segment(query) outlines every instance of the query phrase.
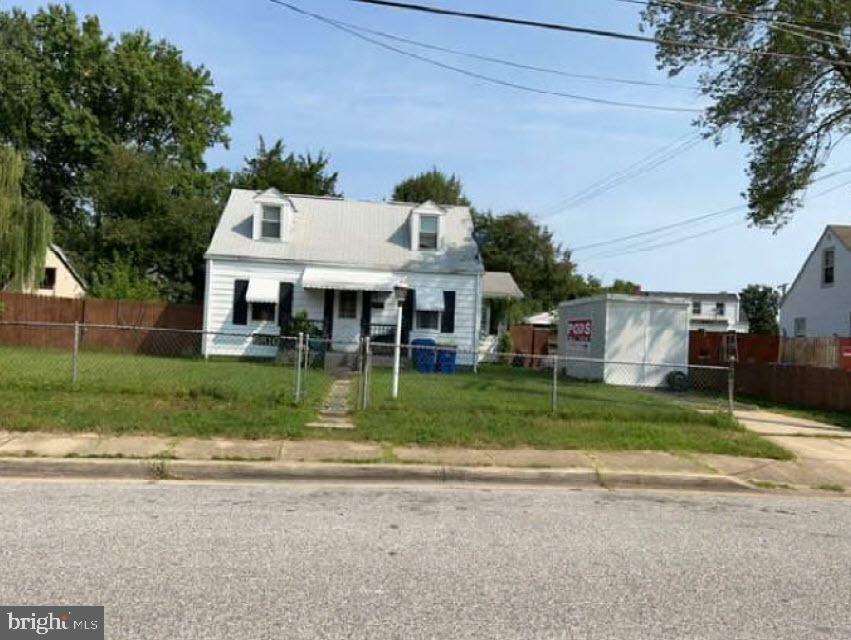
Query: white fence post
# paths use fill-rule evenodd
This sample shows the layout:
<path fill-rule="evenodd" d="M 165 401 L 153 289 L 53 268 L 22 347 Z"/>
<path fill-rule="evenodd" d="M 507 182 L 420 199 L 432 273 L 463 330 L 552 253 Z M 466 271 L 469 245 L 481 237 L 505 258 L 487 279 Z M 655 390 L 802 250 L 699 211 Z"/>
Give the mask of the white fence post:
<path fill-rule="evenodd" d="M 735 365 L 736 361 L 735 357 L 731 357 L 729 361 L 728 374 L 728 409 L 731 417 L 734 413 L 735 379 Z"/>
<path fill-rule="evenodd" d="M 558 356 L 554 355 L 552 358 L 552 386 L 551 409 L 553 414 L 557 413 L 558 405 Z"/>
<path fill-rule="evenodd" d="M 80 325 L 78 321 L 75 321 L 74 326 L 72 361 L 72 384 L 76 385 L 78 380 L 79 360 L 80 334 Z"/>
<path fill-rule="evenodd" d="M 294 400 L 295 404 L 300 404 L 301 398 L 302 372 L 302 359 L 303 337 L 303 333 L 299 333 L 297 339 L 297 344 L 295 368 L 295 379 Z"/>
<path fill-rule="evenodd" d="M 371 370 L 370 337 L 366 336 L 364 339 L 363 347 L 362 382 L 361 409 L 365 410 L 368 406 L 369 400 L 369 381 Z"/>

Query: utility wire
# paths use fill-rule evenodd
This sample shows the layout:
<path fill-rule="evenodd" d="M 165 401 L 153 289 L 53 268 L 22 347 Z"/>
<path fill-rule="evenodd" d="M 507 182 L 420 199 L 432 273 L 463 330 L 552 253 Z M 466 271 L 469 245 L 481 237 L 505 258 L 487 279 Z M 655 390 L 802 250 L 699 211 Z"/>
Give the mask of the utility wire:
<path fill-rule="evenodd" d="M 357 31 L 370 34 L 394 41 L 431 50 L 469 58 L 490 63 L 498 64 L 521 70 L 533 71 L 565 77 L 586 80 L 598 81 L 638 86 L 656 87 L 696 91 L 700 90 L 699 85 L 689 85 L 661 82 L 657 82 L 592 74 L 582 74 L 555 68 L 522 63 L 502 58 L 436 45 L 389 33 L 334 19 L 336 23 Z"/>
<path fill-rule="evenodd" d="M 700 134 L 691 134 L 677 139 L 672 143 L 654 151 L 636 162 L 599 180 L 576 192 L 571 196 L 563 201 L 551 207 L 546 208 L 539 217 L 543 220 L 552 217 L 598 197 L 616 188 L 632 179 L 659 167 L 692 148 L 701 142 L 703 138 Z"/>
<path fill-rule="evenodd" d="M 628 247 L 624 250 L 618 250 L 610 252 L 603 252 L 582 259 L 589 260 L 607 259 L 621 256 L 647 252 L 680 243 L 714 233 L 727 228 L 748 224 L 749 220 L 744 220 L 711 228 L 711 229 L 681 237 L 668 241 L 649 245 L 643 244 Z M 704 220 L 746 209 L 745 204 L 735 207 L 666 226 L 665 228 L 671 228 L 688 224 L 697 220 Z M 806 198 L 808 200 L 819 198 L 827 195 L 851 184 L 850 179 Z M 842 173 L 847 173 L 851 170 L 841 170 L 823 176 L 818 180 L 823 180 Z M 653 233 L 653 230 L 639 234 L 634 234 L 630 237 L 635 238 Z M 594 246 L 598 247 L 608 243 L 604 242 L 585 246 L 586 249 Z M 647 241 L 655 243 L 658 238 L 654 238 Z M 572 251 L 578 251 L 578 248 Z"/>
<path fill-rule="evenodd" d="M 490 14 L 458 11 L 425 5 L 387 0 L 348 0 L 353 2 L 414 11 L 432 14 L 486 21 L 601 37 L 637 42 L 708 50 L 717 52 L 770 57 L 782 59 L 796 59 L 842 66 L 851 66 L 851 62 L 836 61 L 821 57 L 761 50 L 741 47 L 733 47 L 653 37 L 601 29 L 582 27 L 560 23 L 555 23 L 501 16 Z"/>
<path fill-rule="evenodd" d="M 399 54 L 443 69 L 452 71 L 469 77 L 505 87 L 542 95 L 554 96 L 572 100 L 608 106 L 653 111 L 683 113 L 701 113 L 702 109 L 620 101 L 533 87 L 505 80 L 441 62 L 431 58 L 396 47 L 358 32 L 333 19 L 311 12 L 302 9 L 283 0 L 268 0 L 270 2 L 305 16 L 313 18 L 336 29 L 343 31 L 354 37 Z"/>
<path fill-rule="evenodd" d="M 768 28 L 800 37 L 821 44 L 836 44 L 814 37 L 808 34 L 825 36 L 835 39 L 841 39 L 839 34 L 821 29 L 817 29 L 806 25 L 765 17 L 760 17 L 726 9 L 684 0 L 654 0 L 657 4 L 669 6 L 678 6 L 691 8 L 708 14 L 728 16 L 744 21 L 764 25 Z M 646 6 L 653 4 L 650 0 L 615 0 L 622 3 L 634 4 Z"/>

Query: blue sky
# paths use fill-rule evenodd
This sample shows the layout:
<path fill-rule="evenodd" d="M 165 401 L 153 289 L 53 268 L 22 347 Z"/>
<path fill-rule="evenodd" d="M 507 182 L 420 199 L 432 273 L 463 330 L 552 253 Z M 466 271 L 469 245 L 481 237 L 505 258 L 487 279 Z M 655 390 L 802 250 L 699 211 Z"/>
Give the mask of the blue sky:
<path fill-rule="evenodd" d="M 230 149 L 216 148 L 208 153 L 209 165 L 236 169 L 255 150 L 258 133 L 270 140 L 281 137 L 292 151 L 327 151 L 346 196 L 369 199 L 388 198 L 394 184 L 409 175 L 434 166 L 459 174 L 473 203 L 480 209 L 550 213 L 544 220 L 565 247 L 576 247 L 638 232 L 741 204 L 746 152 L 732 131 L 721 148 L 705 142 L 666 164 L 576 208 L 559 212 L 558 205 L 577 191 L 690 133 L 693 114 L 628 110 L 527 93 L 493 85 L 424 64 L 374 46 L 262 0 L 150 0 L 139 2 L 85 0 L 70 3 L 81 14 L 97 13 L 105 30 L 115 34 L 141 27 L 180 46 L 189 61 L 207 66 L 234 117 Z M 660 237 L 578 252 L 573 256 L 581 272 L 636 281 L 649 289 L 734 291 L 753 281 L 775 285 L 791 281 L 826 223 L 851 223 L 850 185 L 810 202 L 780 233 L 747 228 L 741 214 L 731 214 Z M 655 68 L 653 46 L 369 7 L 341 0 L 291 0 L 295 4 L 330 17 L 436 44 L 573 72 L 666 81 Z M 611 0 L 566 3 L 560 0 L 457 0 L 430 0 L 430 4 L 635 32 L 639 7 Z M 450 64 L 541 88 L 618 100 L 688 107 L 701 106 L 694 92 L 668 88 L 624 86 L 520 71 L 428 52 Z M 662 247 L 654 245 L 737 222 L 742 223 L 696 239 Z M 832 169 L 851 166 L 851 155 L 846 148 L 833 156 Z M 813 195 L 851 178 L 848 173 L 812 187 Z M 29 12 L 43 3 L 18 1 Z"/>

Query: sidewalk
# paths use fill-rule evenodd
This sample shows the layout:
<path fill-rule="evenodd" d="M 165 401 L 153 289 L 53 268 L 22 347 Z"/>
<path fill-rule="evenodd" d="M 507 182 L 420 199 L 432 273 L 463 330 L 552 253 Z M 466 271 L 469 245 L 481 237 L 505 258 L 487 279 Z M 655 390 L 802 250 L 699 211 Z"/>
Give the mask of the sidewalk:
<path fill-rule="evenodd" d="M 787 489 L 828 490 L 836 494 L 851 487 L 851 440 L 844 434 L 825 441 L 839 450 L 828 459 L 812 455 L 811 448 L 822 439 L 809 436 L 769 436 L 798 454 L 796 461 L 780 461 L 709 454 L 673 454 L 656 451 L 586 451 L 564 450 L 438 448 L 330 440 L 249 440 L 178 438 L 130 435 L 120 436 L 35 432 L 0 432 L 0 476 L 42 476 L 133 477 L 187 479 L 290 479 L 295 478 L 381 480 L 493 481 L 621 488 L 653 488 L 728 491 L 763 489 Z M 744 423 L 765 424 L 766 414 L 739 417 Z M 802 444 L 787 444 L 787 439 L 807 441 Z"/>

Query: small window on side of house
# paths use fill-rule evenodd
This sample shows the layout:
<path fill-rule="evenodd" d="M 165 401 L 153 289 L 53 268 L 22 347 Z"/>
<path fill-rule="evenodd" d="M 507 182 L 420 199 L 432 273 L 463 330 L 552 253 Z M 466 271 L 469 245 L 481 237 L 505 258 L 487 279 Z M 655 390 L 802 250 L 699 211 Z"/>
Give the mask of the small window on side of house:
<path fill-rule="evenodd" d="M 436 250 L 438 246 L 438 220 L 437 216 L 431 215 L 421 215 L 419 219 L 420 220 L 419 231 L 419 249 L 424 250 Z"/>
<path fill-rule="evenodd" d="M 701 313 L 701 302 L 699 301 L 693 301 L 692 304 L 692 314 L 695 315 L 700 315 Z"/>
<path fill-rule="evenodd" d="M 281 207 L 268 205 L 263 205 L 261 217 L 261 237 L 265 239 L 281 239 Z"/>
<path fill-rule="evenodd" d="M 716 305 L 716 315 L 719 316 L 724 316 L 726 311 L 726 306 L 724 302 L 717 302 Z"/>
<path fill-rule="evenodd" d="M 273 303 L 251 303 L 251 320 L 257 322 L 275 322 L 275 309 L 276 305 Z"/>
<path fill-rule="evenodd" d="M 339 298 L 340 305 L 339 308 L 339 317 L 348 319 L 357 318 L 357 300 L 358 292 L 354 291 L 340 291 Z"/>
<path fill-rule="evenodd" d="M 440 312 L 436 311 L 417 311 L 416 315 L 417 329 L 424 330 L 439 330 L 440 326 Z"/>
<path fill-rule="evenodd" d="M 56 287 L 56 268 L 52 267 L 45 268 L 44 276 L 42 280 L 39 289 L 52 290 Z"/>
<path fill-rule="evenodd" d="M 806 337 L 806 318 L 795 318 L 793 327 L 794 337 Z"/>
<path fill-rule="evenodd" d="M 835 280 L 835 250 L 832 248 L 828 248 L 823 251 L 822 262 L 823 269 L 822 274 L 822 284 L 826 286 L 833 285 Z"/>

